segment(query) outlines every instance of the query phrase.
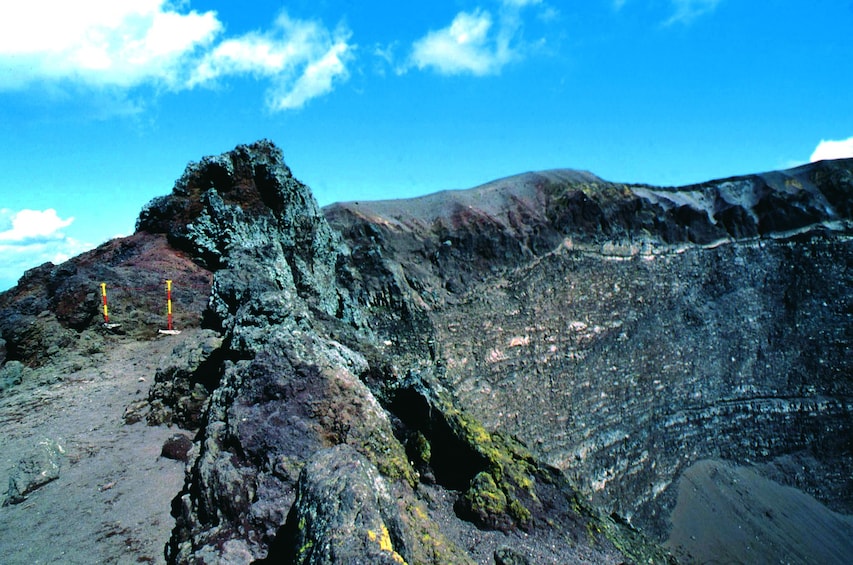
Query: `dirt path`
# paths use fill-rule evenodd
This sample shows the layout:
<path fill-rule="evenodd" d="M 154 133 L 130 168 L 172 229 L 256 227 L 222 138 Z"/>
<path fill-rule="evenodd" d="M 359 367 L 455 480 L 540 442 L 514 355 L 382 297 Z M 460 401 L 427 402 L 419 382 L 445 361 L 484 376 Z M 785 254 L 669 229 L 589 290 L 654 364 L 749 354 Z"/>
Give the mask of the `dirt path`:
<path fill-rule="evenodd" d="M 91 366 L 63 375 L 61 369 L 42 368 L 32 376 L 55 383 L 31 389 L 22 388 L 0 398 L 0 496 L 5 493 L 11 471 L 42 438 L 58 441 L 65 451 L 59 478 L 31 493 L 23 503 L 0 507 L 0 557 L 5 564 L 83 563 L 164 563 L 163 548 L 173 525 L 169 505 L 183 484 L 184 463 L 159 457 L 163 441 L 181 429 L 149 426 L 142 422 L 127 426 L 122 418 L 127 405 L 146 398 L 160 360 L 169 355 L 177 342 L 193 338 L 193 331 L 176 336 L 164 336 L 152 341 L 136 341 L 126 337 L 110 337 L 111 350 L 93 357 Z"/>

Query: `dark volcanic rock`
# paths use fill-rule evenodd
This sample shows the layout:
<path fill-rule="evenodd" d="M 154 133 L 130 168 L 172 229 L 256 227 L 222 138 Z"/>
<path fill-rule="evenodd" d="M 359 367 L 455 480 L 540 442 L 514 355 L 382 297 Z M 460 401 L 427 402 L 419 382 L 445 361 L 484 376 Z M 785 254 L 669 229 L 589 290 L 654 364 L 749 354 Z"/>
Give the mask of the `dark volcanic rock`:
<path fill-rule="evenodd" d="M 147 418 L 148 424 L 175 423 L 185 429 L 196 429 L 200 427 L 205 403 L 210 394 L 218 385 L 220 376 L 221 354 L 220 350 L 222 339 L 216 332 L 207 330 L 198 340 L 191 342 L 183 342 L 176 346 L 169 358 L 162 363 L 155 376 L 155 381 L 149 392 L 148 404 L 150 408 Z"/>
<path fill-rule="evenodd" d="M 308 565 L 313 564 L 362 562 L 382 564 L 401 564 L 411 559 L 407 546 L 411 544 L 411 535 L 407 530 L 387 485 L 375 466 L 348 445 L 338 446 L 318 452 L 307 462 L 300 475 L 295 502 L 285 529 L 293 532 L 290 555 L 270 555 L 269 562 L 288 562 Z"/>
<path fill-rule="evenodd" d="M 494 555 L 495 565 L 530 565 L 529 559 L 510 548 L 504 547 L 496 551 Z"/>
<path fill-rule="evenodd" d="M 518 435 L 548 461 L 565 471 L 600 503 L 645 526 L 665 531 L 661 510 L 671 503 L 669 486 L 684 464 L 703 457 L 722 457 L 736 461 L 761 461 L 806 449 L 814 450 L 833 473 L 814 478 L 809 490 L 842 509 L 851 507 L 851 493 L 843 470 L 852 466 L 849 437 L 850 359 L 846 351 L 851 338 L 850 319 L 843 313 L 850 307 L 850 243 L 841 238 L 820 236 L 811 240 L 735 244 L 652 256 L 616 257 L 568 250 L 543 259 L 536 268 L 510 274 L 499 294 L 475 293 L 446 319 L 441 340 L 454 369 L 446 374 L 462 403 L 490 428 Z M 474 320 L 480 320 L 474 332 L 462 330 Z"/>
<path fill-rule="evenodd" d="M 185 434 L 174 434 L 165 441 L 162 447 L 161 456 L 163 457 L 180 461 L 187 462 L 189 452 L 193 444 L 192 440 Z"/>
<path fill-rule="evenodd" d="M 18 504 L 24 501 L 30 493 L 57 479 L 60 473 L 64 451 L 63 447 L 55 440 L 47 439 L 42 439 L 34 447 L 31 453 L 22 458 L 9 477 L 9 483 L 3 505 Z"/>
<path fill-rule="evenodd" d="M 432 443 L 433 458 L 419 461 L 422 469 L 450 488 L 469 490 L 468 482 L 479 471 L 490 473 L 506 500 L 505 508 L 490 509 L 489 520 L 509 532 L 524 526 L 532 540 L 551 535 L 546 523 L 567 523 L 561 553 L 570 556 L 579 534 L 591 526 L 623 544 L 620 550 L 605 536 L 591 552 L 603 557 L 624 554 L 662 559 L 662 551 L 629 537 L 585 507 L 559 507 L 575 498 L 571 489 L 537 466 L 521 447 L 489 433 L 458 409 L 436 383 L 435 332 L 421 302 L 414 300 L 399 269 L 377 257 L 363 264 L 325 221 L 307 189 L 291 177 L 277 149 L 263 142 L 190 166 L 171 197 L 154 202 L 142 215 L 139 229 L 168 230 L 168 238 L 214 269 L 214 283 L 205 321 L 225 334 L 217 355 L 220 375 L 210 394 L 195 459 L 191 461 L 185 490 L 174 503 L 177 525 L 167 551 L 170 562 L 230 562 L 286 556 L 307 562 L 345 562 L 350 558 L 396 560 L 401 557 L 415 563 L 464 563 L 471 559 L 456 545 L 477 528 L 453 515 L 452 504 L 428 510 L 417 491 L 417 475 L 408 458 L 409 438 L 419 436 Z M 406 407 L 427 408 L 427 417 L 406 412 Z M 494 552 L 496 539 L 476 551 Z M 454 453 L 461 471 L 451 471 Z M 328 492 L 342 493 L 344 500 L 330 498 Z M 439 520 L 454 525 L 439 528 Z"/>
<path fill-rule="evenodd" d="M 837 509 L 853 513 L 853 493 L 846 473 L 853 465 L 850 442 L 851 357 L 851 205 L 853 198 L 853 160 L 817 163 L 788 171 L 721 180 L 677 189 L 607 183 L 591 175 L 562 171 L 525 174 L 466 191 L 444 193 L 411 201 L 338 204 L 326 209 L 331 223 L 345 235 L 357 257 L 381 256 L 389 271 L 404 271 L 404 290 L 428 306 L 445 366 L 441 382 L 490 430 L 516 435 L 547 461 L 561 469 L 601 505 L 664 538 L 674 495 L 670 486 L 683 468 L 702 457 L 723 457 L 740 463 L 764 461 L 807 450 L 823 463 L 819 474 L 796 483 Z M 474 497 L 465 503 L 488 522 L 489 502 L 501 506 L 500 498 Z M 489 234 L 490 246 L 475 243 L 467 233 Z M 484 478 L 479 490 L 492 492 Z"/>
<path fill-rule="evenodd" d="M 130 237 L 115 239 L 58 266 L 48 263 L 27 272 L 14 288 L 0 295 L 0 336 L 5 342 L 5 359 L 19 361 L 31 367 L 43 366 L 57 359 L 66 362 L 86 363 L 91 355 L 96 354 L 114 342 L 115 336 L 122 335 L 134 339 L 149 339 L 157 336 L 158 329 L 165 328 L 165 279 L 173 279 L 173 299 L 174 323 L 177 328 L 199 326 L 210 288 L 210 273 L 189 258 L 187 254 L 169 246 L 164 235 L 138 233 Z M 120 324 L 119 328 L 103 329 L 101 283 L 106 283 L 111 323 Z"/>
<path fill-rule="evenodd" d="M 264 291 L 259 285 L 273 285 L 268 288 L 276 291 L 293 287 L 316 307 L 330 315 L 346 314 L 338 311 L 345 305 L 335 285 L 338 256 L 342 251 L 338 235 L 330 229 L 309 190 L 293 177 L 278 148 L 270 142 L 262 141 L 249 146 L 239 146 L 233 151 L 189 165 L 169 196 L 155 199 L 142 212 L 137 223 L 138 232 L 165 233 L 175 247 L 188 251 L 199 261 L 212 269 L 221 269 L 228 274 L 234 295 L 222 293 L 222 302 L 213 305 L 214 314 L 223 319 L 234 312 L 226 311 L 245 299 L 243 293 Z M 262 269 L 260 273 L 240 271 L 236 268 L 241 262 Z"/>
<path fill-rule="evenodd" d="M 264 143 L 192 165 L 176 187 L 173 199 L 156 202 L 142 214 L 141 229 L 156 229 L 160 213 L 175 214 L 176 206 L 184 207 L 178 216 L 190 224 L 163 224 L 173 239 L 216 268 L 207 322 L 226 333 L 218 355 L 218 380 L 213 385 L 199 452 L 190 471 L 187 491 L 181 496 L 177 527 L 169 551 L 170 559 L 183 562 L 197 559 L 228 559 L 237 554 L 264 557 L 293 504 L 297 476 L 310 454 L 334 444 L 349 443 L 391 477 L 405 479 L 411 475 L 402 447 L 395 441 L 387 415 L 357 376 L 368 369 L 363 356 L 319 332 L 315 317 L 352 334 L 359 329 L 358 313 L 344 288 L 337 283 L 347 250 L 325 222 L 307 188 L 291 178 L 278 149 Z M 201 208 L 188 195 L 194 194 L 203 200 Z"/>
<path fill-rule="evenodd" d="M 169 563 L 344 562 L 475 563 L 669 562 L 671 558 L 639 530 L 666 539 L 678 476 L 695 462 L 713 458 L 753 464 L 843 511 L 852 512 L 851 394 L 853 161 L 823 162 L 785 171 L 672 188 L 610 183 L 588 173 L 562 170 L 523 174 L 466 191 L 452 191 L 406 201 L 337 204 L 321 211 L 307 187 L 294 178 L 274 144 L 263 141 L 190 164 L 170 195 L 155 199 L 141 212 L 136 235 L 110 243 L 58 267 L 49 264 L 30 271 L 13 291 L 0 295 L 0 337 L 6 382 L 26 381 L 24 366 L 46 363 L 68 349 L 93 354 L 106 345 L 155 335 L 158 295 L 129 289 L 161 286 L 166 277 L 183 283 L 182 324 L 206 326 L 199 340 L 182 342 L 161 363 L 147 403 L 150 423 L 170 422 L 198 432 L 191 450 L 183 436 L 174 455 L 188 456 L 185 486 L 172 503 L 175 527 L 165 552 Z M 100 328 L 98 282 L 109 280 L 115 291 L 115 316 L 122 319 L 122 336 Z M 810 461 L 807 473 L 789 461 Z"/>

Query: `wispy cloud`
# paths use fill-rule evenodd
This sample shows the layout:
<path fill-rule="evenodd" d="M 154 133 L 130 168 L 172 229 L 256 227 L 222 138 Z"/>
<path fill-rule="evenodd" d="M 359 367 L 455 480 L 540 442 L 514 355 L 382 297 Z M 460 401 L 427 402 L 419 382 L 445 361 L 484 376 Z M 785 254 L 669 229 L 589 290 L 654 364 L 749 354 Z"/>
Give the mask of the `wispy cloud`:
<path fill-rule="evenodd" d="M 465 12 L 458 13 L 449 27 L 432 31 L 414 43 L 411 57 L 412 63 L 420 69 L 432 68 L 442 74 L 457 74 L 468 73 L 476 75 L 496 74 L 513 56 L 506 43 L 500 45 L 489 33 L 493 25 L 493 19 L 490 13 L 479 10 L 471 13 Z"/>
<path fill-rule="evenodd" d="M 664 22 L 664 26 L 668 26 L 678 24 L 689 24 L 700 16 L 713 12 L 721 0 L 671 0 L 674 11 L 671 17 Z"/>
<path fill-rule="evenodd" d="M 663 26 L 666 27 L 678 24 L 689 24 L 699 17 L 714 11 L 721 0 L 669 0 L 671 15 L 663 22 Z M 627 4 L 629 0 L 611 0 L 614 11 L 619 11 Z"/>
<path fill-rule="evenodd" d="M 268 93 L 268 106 L 274 110 L 284 110 L 302 107 L 309 99 L 331 92 L 334 81 L 344 81 L 348 75 L 346 64 L 352 58 L 354 46 L 349 43 L 351 33 L 343 26 L 332 32 L 319 23 L 293 19 L 283 12 L 277 19 L 272 30 L 260 33 L 256 32 L 223 41 L 205 55 L 193 73 L 189 82 L 191 86 L 213 83 L 220 79 L 238 75 L 250 75 L 269 78 L 273 84 Z"/>
<path fill-rule="evenodd" d="M 336 80 L 346 79 L 348 58 L 354 47 L 349 44 L 349 32 L 342 28 L 331 32 L 318 22 L 292 19 L 282 13 L 269 31 L 252 33 L 237 37 L 223 37 L 225 28 L 215 12 L 180 11 L 170 0 L 80 0 L 73 2 L 30 0 L 26 2 L 7 2 L 0 5 L 0 76 L 0 90 L 15 90 L 37 85 L 86 87 L 96 90 L 128 90 L 145 86 L 176 91 L 215 84 L 230 76 L 248 76 L 269 82 L 268 103 L 273 110 L 296 109 L 310 99 L 328 93 Z"/>
<path fill-rule="evenodd" d="M 541 4 L 543 0 L 503 0 L 502 3 L 504 6 L 521 8 L 521 7 L 537 5 Z"/>
<path fill-rule="evenodd" d="M 321 57 L 308 63 L 300 76 L 291 84 L 280 84 L 278 88 L 271 92 L 270 107 L 275 110 L 281 110 L 301 107 L 310 99 L 326 94 L 332 90 L 334 82 L 345 80 L 349 75 L 345 64 L 351 57 L 352 48 L 343 41 L 335 41 Z"/>
<path fill-rule="evenodd" d="M 11 286 L 24 271 L 49 261 L 55 263 L 60 263 L 92 246 L 81 242 L 66 236 L 63 230 L 73 224 L 74 218 L 62 219 L 54 209 L 40 210 L 26 210 L 15 211 L 7 209 L 0 209 L 0 290 Z"/>
<path fill-rule="evenodd" d="M 828 159 L 853 158 L 853 137 L 843 140 L 822 140 L 815 149 L 810 158 L 811 162 Z"/>
<path fill-rule="evenodd" d="M 521 10 L 526 7 L 541 4 L 541 0 L 502 0 L 497 16 L 482 8 L 469 12 L 458 12 L 448 27 L 431 31 L 413 43 L 408 66 L 423 69 L 429 68 L 446 75 L 467 74 L 478 76 L 497 74 L 509 63 L 522 58 L 524 46 L 518 39 L 522 27 Z"/>

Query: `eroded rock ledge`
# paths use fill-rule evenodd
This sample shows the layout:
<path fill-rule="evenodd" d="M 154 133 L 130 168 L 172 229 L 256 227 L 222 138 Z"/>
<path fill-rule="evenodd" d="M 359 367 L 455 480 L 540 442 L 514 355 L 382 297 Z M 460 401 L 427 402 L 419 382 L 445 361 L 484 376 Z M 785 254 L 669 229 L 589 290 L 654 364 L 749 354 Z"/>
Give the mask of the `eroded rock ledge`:
<path fill-rule="evenodd" d="M 211 387 L 211 364 L 182 378 L 189 383 L 170 390 L 192 390 L 195 380 L 209 390 L 183 493 L 175 501 L 176 528 L 166 551 L 169 562 L 240 562 L 283 559 L 301 563 L 345 562 L 354 559 L 376 562 L 463 563 L 488 559 L 503 545 L 534 561 L 621 560 L 666 561 L 666 553 L 633 530 L 595 512 L 556 470 L 542 463 L 512 437 L 491 433 L 462 409 L 440 383 L 443 367 L 431 318 L 395 263 L 359 261 L 337 231 L 330 227 L 307 188 L 290 175 L 277 148 L 262 142 L 189 166 L 171 196 L 156 200 L 140 216 L 139 231 L 161 233 L 213 271 L 213 284 L 204 322 L 224 335 L 215 353 L 217 377 Z M 182 403 L 153 398 L 163 410 Z"/>
<path fill-rule="evenodd" d="M 715 458 L 763 464 L 778 479 L 813 494 L 839 511 L 852 512 L 851 394 L 853 161 L 836 161 L 675 189 L 610 183 L 588 173 L 561 170 L 519 175 L 466 191 L 452 191 L 406 201 L 339 204 L 320 210 L 308 188 L 294 178 L 277 146 L 265 140 L 190 164 L 170 195 L 155 200 L 140 213 L 137 232 L 59 266 L 46 265 L 28 273 L 18 287 L 0 297 L 0 351 L 13 387 L 26 378 L 25 365 L 35 366 L 70 350 L 75 364 L 115 338 L 100 328 L 92 280 L 110 278 L 131 289 L 139 278 L 158 285 L 164 270 L 176 270 L 195 287 L 179 323 L 205 327 L 197 343 L 179 346 L 155 377 L 145 415 L 151 422 L 171 422 L 196 432 L 183 489 L 172 505 L 177 524 L 165 552 L 170 563 L 328 562 L 495 563 L 666 562 L 672 558 L 650 538 L 666 539 L 679 475 L 694 462 Z M 146 312 L 157 311 L 147 294 L 127 294 L 125 335 L 146 339 L 156 324 Z M 810 462 L 809 472 L 789 473 L 791 460 Z"/>
<path fill-rule="evenodd" d="M 168 238 L 216 271 L 207 322 L 225 332 L 219 386 L 213 392 L 168 555 L 175 561 L 234 552 L 264 558 L 269 547 L 302 563 L 335 560 L 304 531 L 327 523 L 297 501 L 297 484 L 312 485 L 305 463 L 330 446 L 348 444 L 378 471 L 382 488 L 395 495 L 400 514 L 376 507 L 382 523 L 350 528 L 351 547 L 386 547 L 388 560 L 451 562 L 482 558 L 464 546 L 473 526 L 547 538 L 565 562 L 587 551 L 663 554 L 629 536 L 628 520 L 663 540 L 678 474 L 696 460 L 766 461 L 807 450 L 820 462 L 819 474 L 796 485 L 849 512 L 853 500 L 844 470 L 851 468 L 850 361 L 845 351 L 851 337 L 850 162 L 823 163 L 789 171 L 714 182 L 678 190 L 607 183 L 587 173 L 555 171 L 506 179 L 475 189 L 398 202 L 336 204 L 321 214 L 306 188 L 292 178 L 276 149 L 265 143 L 191 165 L 172 195 L 142 213 L 140 229 L 171 217 Z M 429 489 L 458 493 L 449 506 L 429 505 Z M 582 501 L 587 496 L 619 520 L 602 519 Z M 548 558 L 522 543 L 532 560 Z M 607 532 L 611 542 L 594 542 L 598 532 Z"/>

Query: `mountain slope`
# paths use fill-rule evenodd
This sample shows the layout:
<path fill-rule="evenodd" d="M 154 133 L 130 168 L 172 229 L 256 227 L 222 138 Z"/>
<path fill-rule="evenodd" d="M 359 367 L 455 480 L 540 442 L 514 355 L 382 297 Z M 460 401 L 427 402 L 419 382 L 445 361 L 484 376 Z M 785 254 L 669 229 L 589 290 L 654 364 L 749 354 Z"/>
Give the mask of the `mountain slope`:
<path fill-rule="evenodd" d="M 853 160 L 809 164 L 792 170 L 720 180 L 677 189 L 608 183 L 583 172 L 530 173 L 491 183 L 467 192 L 442 194 L 440 208 L 423 198 L 412 202 L 346 203 L 327 208 L 328 218 L 350 243 L 356 256 L 400 264 L 407 288 L 421 299 L 436 328 L 447 368 L 444 384 L 488 427 L 518 436 L 601 504 L 664 538 L 674 497 L 672 482 L 694 460 L 721 456 L 737 462 L 766 461 L 800 451 L 814 453 L 820 463 L 814 475 L 796 483 L 837 509 L 852 512 L 853 494 L 845 469 L 851 469 L 849 430 L 851 311 L 851 196 Z"/>
<path fill-rule="evenodd" d="M 148 402 L 132 409 L 153 424 L 174 423 L 196 432 L 183 489 L 172 504 L 176 524 L 166 550 L 169 562 L 342 562 L 352 559 L 379 562 L 665 562 L 672 557 L 638 530 L 664 541 L 669 535 L 680 475 L 695 462 L 716 458 L 778 470 L 792 457 L 815 462 L 807 475 L 778 471 L 774 476 L 847 513 L 852 511 L 850 372 L 853 161 L 838 161 L 678 188 L 610 183 L 588 173 L 560 170 L 512 176 L 466 191 L 451 191 L 405 201 L 342 203 L 321 210 L 272 143 L 262 141 L 190 164 L 171 192 L 143 209 L 136 233 L 56 267 L 45 264 L 0 298 L 3 374 L 11 395 L 27 389 L 25 365 L 83 363 L 99 343 L 115 339 L 99 322 L 99 282 L 116 286 L 116 317 L 124 339 L 151 339 L 162 324 L 162 280 L 169 278 L 181 294 L 179 326 L 208 328 L 196 344 L 176 348 L 153 376 Z"/>

